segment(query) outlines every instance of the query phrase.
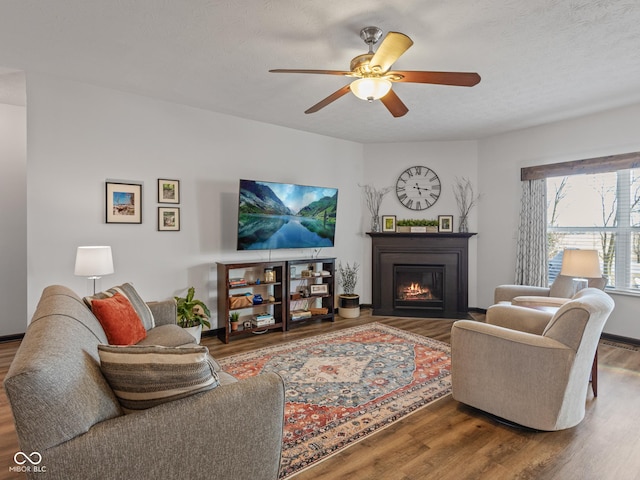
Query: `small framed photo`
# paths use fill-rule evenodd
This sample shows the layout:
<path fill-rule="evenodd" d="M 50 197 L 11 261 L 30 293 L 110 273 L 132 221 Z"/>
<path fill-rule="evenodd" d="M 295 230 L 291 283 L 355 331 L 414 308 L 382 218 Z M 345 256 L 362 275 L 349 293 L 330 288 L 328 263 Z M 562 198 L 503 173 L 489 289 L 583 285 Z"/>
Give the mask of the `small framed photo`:
<path fill-rule="evenodd" d="M 158 207 L 158 231 L 180 231 L 180 209 L 177 207 Z"/>
<path fill-rule="evenodd" d="M 326 284 L 314 284 L 310 285 L 310 294 L 313 295 L 317 295 L 328 294 L 328 285 Z"/>
<path fill-rule="evenodd" d="M 382 217 L 382 231 L 385 232 L 396 232 L 396 216 L 394 215 L 385 215 L 383 216 Z"/>
<path fill-rule="evenodd" d="M 179 180 L 163 179 L 158 179 L 158 203 L 180 204 L 180 184 Z"/>
<path fill-rule="evenodd" d="M 105 211 L 106 223 L 142 224 L 142 184 L 109 182 L 107 181 L 105 186 L 106 196 L 106 207 Z"/>
<path fill-rule="evenodd" d="M 438 218 L 438 231 L 441 232 L 453 232 L 453 216 L 451 215 L 439 215 Z"/>

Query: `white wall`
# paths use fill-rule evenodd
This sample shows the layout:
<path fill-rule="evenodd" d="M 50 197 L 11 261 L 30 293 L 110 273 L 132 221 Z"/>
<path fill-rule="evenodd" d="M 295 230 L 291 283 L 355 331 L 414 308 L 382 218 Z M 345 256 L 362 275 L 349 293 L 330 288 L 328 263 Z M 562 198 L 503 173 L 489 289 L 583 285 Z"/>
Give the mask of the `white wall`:
<path fill-rule="evenodd" d="M 0 104 L 0 205 L 2 205 L 2 225 L 0 229 L 0 299 L 0 336 L 22 333 L 27 319 L 27 296 L 26 292 L 27 280 L 27 206 L 26 183 L 26 107 Z"/>
<path fill-rule="evenodd" d="M 368 184 L 380 188 L 387 186 L 395 186 L 398 177 L 407 168 L 417 165 L 429 167 L 438 174 L 442 187 L 441 195 L 435 204 L 428 209 L 419 212 L 408 209 L 401 204 L 396 195 L 395 188 L 384 197 L 379 215 L 396 215 L 397 219 L 437 219 L 439 215 L 454 215 L 454 231 L 458 232 L 458 223 L 459 215 L 453 189 L 456 178 L 466 177 L 470 179 L 477 193 L 483 192 L 478 183 L 477 160 L 477 141 L 453 141 L 451 142 L 426 142 L 371 144 L 364 146 L 365 166 L 363 184 Z M 362 204 L 363 216 L 360 226 L 361 235 L 365 238 L 364 248 L 366 261 L 363 265 L 363 303 L 371 303 L 371 240 L 364 232 L 370 231 L 371 223 L 366 205 Z M 477 286 L 476 252 L 478 239 L 482 233 L 473 237 L 469 240 L 469 307 L 477 306 L 476 284 Z M 469 218 L 469 231 L 478 233 L 479 229 L 477 218 L 478 207 L 472 209 Z"/>
<path fill-rule="evenodd" d="M 134 283 L 144 299 L 164 299 L 184 292 L 191 285 L 195 286 L 197 295 L 216 311 L 216 261 L 239 259 L 250 261 L 268 258 L 269 252 L 236 252 L 237 196 L 239 178 L 247 178 L 335 187 L 339 188 L 336 247 L 322 250 L 321 255 L 363 261 L 358 228 L 360 220 L 358 183 L 362 176 L 362 145 L 275 126 L 241 119 L 125 93 L 39 75 L 29 75 L 27 79 L 28 121 L 28 304 L 31 315 L 44 286 L 56 283 L 67 285 L 83 296 L 87 291 L 87 280 L 72 275 L 76 248 L 80 245 L 112 245 L 116 273 L 101 280 L 103 288 L 129 281 Z M 105 224 L 105 183 L 107 179 L 143 181 L 143 223 L 139 225 Z M 181 190 L 181 232 L 157 232 L 157 178 L 179 179 Z M 272 258 L 311 255 L 311 250 L 272 250 Z"/>
<path fill-rule="evenodd" d="M 496 285 L 514 282 L 515 256 L 519 210 L 520 184 L 520 167 L 583 159 L 615 154 L 640 151 L 640 137 L 637 132 L 640 121 L 640 104 L 598 114 L 499 135 L 479 141 L 479 180 L 483 194 L 479 212 L 479 223 L 482 227 L 482 234 L 478 242 L 478 306 L 487 307 L 493 303 L 493 292 Z M 617 306 L 604 329 L 606 333 L 640 339 L 640 298 L 612 294 Z"/>

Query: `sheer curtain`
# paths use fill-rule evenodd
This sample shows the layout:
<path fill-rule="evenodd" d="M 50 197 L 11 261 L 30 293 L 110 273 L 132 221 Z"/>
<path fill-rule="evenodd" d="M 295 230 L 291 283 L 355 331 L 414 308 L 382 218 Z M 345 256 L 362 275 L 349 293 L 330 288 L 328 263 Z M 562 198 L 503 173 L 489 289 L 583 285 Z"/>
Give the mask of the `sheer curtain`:
<path fill-rule="evenodd" d="M 520 285 L 547 286 L 548 262 L 547 258 L 546 179 L 541 179 L 522 181 L 520 223 L 518 235 L 515 283 Z"/>

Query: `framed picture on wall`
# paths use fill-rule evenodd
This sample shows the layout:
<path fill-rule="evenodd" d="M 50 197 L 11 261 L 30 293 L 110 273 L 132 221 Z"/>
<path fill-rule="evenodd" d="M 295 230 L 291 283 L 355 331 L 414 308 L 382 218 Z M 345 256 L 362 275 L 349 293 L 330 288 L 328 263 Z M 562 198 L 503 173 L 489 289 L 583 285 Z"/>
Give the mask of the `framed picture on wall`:
<path fill-rule="evenodd" d="M 117 223 L 142 224 L 142 184 L 132 183 L 120 183 L 107 181 L 105 189 L 106 191 L 106 223 Z"/>
<path fill-rule="evenodd" d="M 180 204 L 180 184 L 179 180 L 163 179 L 158 179 L 158 203 Z"/>
<path fill-rule="evenodd" d="M 396 216 L 394 215 L 385 215 L 383 216 L 382 217 L 382 231 L 385 232 L 396 232 Z"/>
<path fill-rule="evenodd" d="M 438 231 L 441 232 L 453 232 L 453 216 L 451 215 L 439 215 L 438 218 Z"/>
<path fill-rule="evenodd" d="M 180 209 L 177 207 L 158 207 L 158 231 L 180 231 Z"/>

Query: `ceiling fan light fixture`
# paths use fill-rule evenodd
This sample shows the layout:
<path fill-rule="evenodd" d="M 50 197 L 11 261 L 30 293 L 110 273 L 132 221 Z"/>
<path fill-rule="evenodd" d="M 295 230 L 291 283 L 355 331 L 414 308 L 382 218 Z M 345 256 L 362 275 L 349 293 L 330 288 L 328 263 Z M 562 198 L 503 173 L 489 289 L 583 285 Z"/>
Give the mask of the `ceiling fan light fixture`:
<path fill-rule="evenodd" d="M 366 78 L 361 78 L 354 81 L 350 84 L 351 91 L 359 98 L 370 102 L 382 98 L 390 91 L 392 84 L 388 79 L 381 78 L 364 77 Z"/>

